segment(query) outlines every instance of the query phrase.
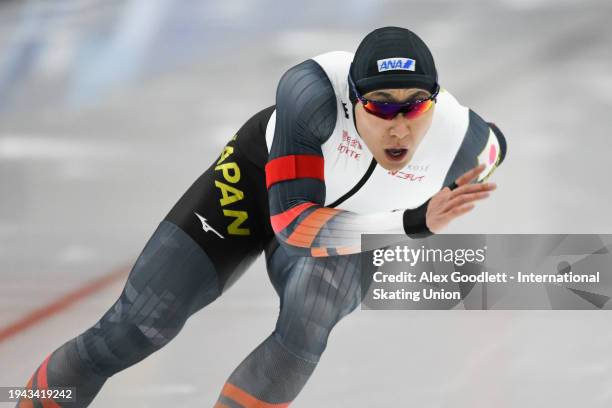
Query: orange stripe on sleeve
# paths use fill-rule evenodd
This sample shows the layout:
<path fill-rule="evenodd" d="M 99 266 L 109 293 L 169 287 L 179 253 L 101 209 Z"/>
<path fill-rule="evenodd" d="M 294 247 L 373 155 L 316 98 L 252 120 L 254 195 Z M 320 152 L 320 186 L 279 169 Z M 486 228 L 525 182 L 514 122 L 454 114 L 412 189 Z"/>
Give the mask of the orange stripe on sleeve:
<path fill-rule="evenodd" d="M 270 217 L 270 221 L 274 231 L 279 232 L 283 230 L 296 218 L 307 209 L 317 204 L 310 202 L 306 202 L 291 208 L 284 212 Z"/>
<path fill-rule="evenodd" d="M 308 248 L 312 246 L 312 243 L 322 227 L 326 222 L 342 210 L 327 208 L 321 208 L 314 211 L 310 214 L 300 223 L 296 227 L 287 240 L 287 243 L 295 246 Z"/>
<path fill-rule="evenodd" d="M 339 255 L 346 255 L 353 254 L 361 252 L 361 248 L 359 247 L 339 247 L 335 249 L 337 251 Z"/>
<path fill-rule="evenodd" d="M 311 249 L 311 253 L 312 257 L 324 257 L 328 256 L 328 253 L 327 248 L 323 247 L 316 247 Z"/>

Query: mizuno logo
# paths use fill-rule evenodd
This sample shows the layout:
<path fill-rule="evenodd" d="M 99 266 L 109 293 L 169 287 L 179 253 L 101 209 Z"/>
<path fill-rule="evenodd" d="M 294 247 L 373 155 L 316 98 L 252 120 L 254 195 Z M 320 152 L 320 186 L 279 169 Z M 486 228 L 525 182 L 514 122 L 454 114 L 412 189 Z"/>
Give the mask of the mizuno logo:
<path fill-rule="evenodd" d="M 415 71 L 415 67 L 416 61 L 409 58 L 405 58 L 395 57 L 385 59 L 377 60 L 378 70 L 380 72 L 391 70 L 404 70 Z"/>
<path fill-rule="evenodd" d="M 200 220 L 201 221 L 203 230 L 206 232 L 212 231 L 213 232 L 222 239 L 224 239 L 224 237 L 208 224 L 206 218 L 203 217 L 197 213 L 194 213 Z"/>

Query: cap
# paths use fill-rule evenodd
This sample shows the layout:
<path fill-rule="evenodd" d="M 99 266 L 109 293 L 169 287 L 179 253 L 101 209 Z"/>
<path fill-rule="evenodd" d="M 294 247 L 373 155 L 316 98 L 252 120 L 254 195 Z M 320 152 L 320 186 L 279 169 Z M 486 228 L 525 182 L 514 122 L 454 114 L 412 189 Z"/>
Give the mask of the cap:
<path fill-rule="evenodd" d="M 423 40 L 410 30 L 404 28 L 388 26 L 376 29 L 367 35 L 361 42 L 356 51 L 350 69 L 350 73 L 359 92 L 364 94 L 377 89 L 392 88 L 418 88 L 433 92 L 437 86 L 437 73 L 432 54 Z M 351 100 L 354 101 L 356 97 L 351 90 Z"/>

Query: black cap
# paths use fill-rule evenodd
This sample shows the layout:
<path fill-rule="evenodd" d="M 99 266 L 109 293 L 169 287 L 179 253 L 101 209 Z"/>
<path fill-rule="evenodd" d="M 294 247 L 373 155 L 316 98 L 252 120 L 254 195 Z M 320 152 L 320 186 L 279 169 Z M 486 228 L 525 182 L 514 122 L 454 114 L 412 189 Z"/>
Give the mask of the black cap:
<path fill-rule="evenodd" d="M 432 54 L 423 40 L 410 30 L 403 28 L 390 26 L 376 29 L 367 35 L 361 42 L 357 49 L 351 66 L 350 73 L 359 92 L 363 94 L 374 90 L 388 88 L 420 88 L 433 93 L 437 86 L 437 73 Z M 356 100 L 351 89 L 351 101 Z"/>

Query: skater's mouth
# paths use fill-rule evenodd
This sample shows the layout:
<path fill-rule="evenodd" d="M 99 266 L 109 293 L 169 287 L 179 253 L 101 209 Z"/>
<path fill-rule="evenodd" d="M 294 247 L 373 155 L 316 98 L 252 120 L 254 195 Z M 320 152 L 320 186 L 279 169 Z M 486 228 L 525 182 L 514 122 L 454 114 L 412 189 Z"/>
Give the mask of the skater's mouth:
<path fill-rule="evenodd" d="M 408 152 L 408 148 L 389 148 L 384 150 L 387 158 L 392 161 L 399 161 L 403 160 L 406 156 Z"/>

